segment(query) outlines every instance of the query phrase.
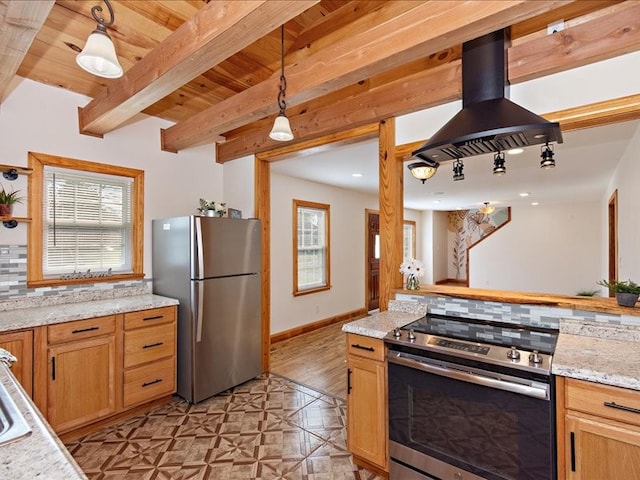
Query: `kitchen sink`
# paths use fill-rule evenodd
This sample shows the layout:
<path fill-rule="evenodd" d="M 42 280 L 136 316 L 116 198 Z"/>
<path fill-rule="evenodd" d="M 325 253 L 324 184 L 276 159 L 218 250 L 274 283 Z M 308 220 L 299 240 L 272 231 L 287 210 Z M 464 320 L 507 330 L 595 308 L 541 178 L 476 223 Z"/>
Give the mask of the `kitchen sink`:
<path fill-rule="evenodd" d="M 30 434 L 31 430 L 23 416 L 19 410 L 3 384 L 0 381 L 0 446 L 18 439 Z"/>

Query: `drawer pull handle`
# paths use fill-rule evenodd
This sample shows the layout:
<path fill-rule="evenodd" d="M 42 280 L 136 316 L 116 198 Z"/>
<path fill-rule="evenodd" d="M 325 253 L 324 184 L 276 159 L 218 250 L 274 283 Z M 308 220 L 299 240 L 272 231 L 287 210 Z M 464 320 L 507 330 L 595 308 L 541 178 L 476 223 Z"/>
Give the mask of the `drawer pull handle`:
<path fill-rule="evenodd" d="M 640 409 L 623 405 L 619 405 L 614 402 L 604 402 L 604 406 L 608 407 L 622 410 L 634 413 L 640 414 Z"/>
<path fill-rule="evenodd" d="M 354 348 L 368 351 L 372 352 L 376 351 L 374 347 L 364 346 L 357 344 L 352 344 L 351 346 Z"/>
<path fill-rule="evenodd" d="M 143 383 L 142 386 L 142 387 L 146 387 L 154 384 L 159 383 L 163 381 L 162 379 L 155 379 L 155 380 L 148 382 Z"/>
<path fill-rule="evenodd" d="M 156 315 L 158 316 L 145 317 L 144 316 L 143 321 L 147 321 L 152 320 L 161 319 L 164 317 L 161 315 Z"/>
<path fill-rule="evenodd" d="M 154 347 L 163 345 L 163 342 L 158 342 L 156 343 L 145 345 L 142 347 L 143 349 L 152 348 Z"/>
<path fill-rule="evenodd" d="M 90 327 L 82 329 L 76 329 L 72 331 L 72 334 L 83 333 L 85 332 L 99 330 L 99 327 L 95 326 L 91 327 Z"/>

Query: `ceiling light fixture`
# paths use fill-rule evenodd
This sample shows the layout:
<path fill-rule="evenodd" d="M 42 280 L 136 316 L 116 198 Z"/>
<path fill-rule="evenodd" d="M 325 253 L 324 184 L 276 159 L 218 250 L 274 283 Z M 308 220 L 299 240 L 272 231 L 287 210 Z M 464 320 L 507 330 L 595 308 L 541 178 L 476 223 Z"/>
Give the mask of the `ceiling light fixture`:
<path fill-rule="evenodd" d="M 540 164 L 541 168 L 547 170 L 555 167 L 555 160 L 553 159 L 554 153 L 552 145 L 547 142 L 544 146 L 541 147 L 541 156 L 542 160 Z"/>
<path fill-rule="evenodd" d="M 284 74 L 284 23 L 281 27 L 281 73 L 280 78 L 279 91 L 277 99 L 279 108 L 279 112 L 274 122 L 273 128 L 269 134 L 270 138 L 277 141 L 291 141 L 294 137 L 290 124 L 285 112 L 286 108 L 286 104 L 285 100 L 286 94 L 286 78 Z"/>
<path fill-rule="evenodd" d="M 91 8 L 91 14 L 97 23 L 96 29 L 90 34 L 84 48 L 76 57 L 77 64 L 83 69 L 91 74 L 105 78 L 120 78 L 123 74 L 123 69 L 118 61 L 113 42 L 107 32 L 107 27 L 113 25 L 115 17 L 112 7 L 108 0 L 103 0 L 106 5 L 110 15 L 110 20 L 107 22 L 98 14 L 103 11 L 102 6 L 96 5 Z"/>
<path fill-rule="evenodd" d="M 424 183 L 428 179 L 434 176 L 436 172 L 439 165 L 438 163 L 431 164 L 424 161 L 420 161 L 408 165 L 408 169 L 409 169 L 413 177 L 420 180 Z"/>
<path fill-rule="evenodd" d="M 506 172 L 505 161 L 505 157 L 504 153 L 500 152 L 499 152 L 494 155 L 494 163 L 493 174 L 496 175 L 500 176 L 505 174 Z"/>
<path fill-rule="evenodd" d="M 465 176 L 464 177 L 463 170 L 464 166 L 463 163 L 461 159 L 456 159 L 453 164 L 453 170 L 454 174 L 453 176 L 453 180 L 456 181 L 464 180 Z"/>
<path fill-rule="evenodd" d="M 520 154 L 524 152 L 524 149 L 522 148 L 512 148 L 514 149 L 507 150 L 507 154 L 514 155 Z"/>
<path fill-rule="evenodd" d="M 479 211 L 484 214 L 487 215 L 488 215 L 494 212 L 496 208 L 494 206 L 490 206 L 490 202 L 484 202 L 484 207 L 480 208 Z"/>

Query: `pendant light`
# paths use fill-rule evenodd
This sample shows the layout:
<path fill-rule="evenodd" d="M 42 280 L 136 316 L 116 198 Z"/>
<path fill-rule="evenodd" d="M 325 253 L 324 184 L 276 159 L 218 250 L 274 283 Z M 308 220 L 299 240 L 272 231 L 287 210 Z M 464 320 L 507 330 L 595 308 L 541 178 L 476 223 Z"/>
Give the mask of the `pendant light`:
<path fill-rule="evenodd" d="M 120 78 L 123 74 L 123 70 L 118 61 L 113 42 L 107 32 L 107 27 L 113 25 L 115 18 L 114 13 L 109 0 L 103 0 L 107 7 L 110 15 L 110 19 L 107 23 L 105 19 L 97 15 L 103 10 L 101 6 L 96 5 L 91 8 L 91 14 L 97 23 L 97 27 L 89 36 L 83 50 L 76 57 L 76 61 L 79 66 L 86 71 L 94 75 L 106 78 Z"/>
<path fill-rule="evenodd" d="M 285 114 L 286 104 L 285 100 L 286 92 L 286 78 L 284 74 L 284 23 L 281 27 L 281 70 L 279 90 L 277 99 L 279 108 L 280 109 L 278 115 L 275 120 L 273 127 L 269 135 L 270 138 L 277 141 L 291 141 L 294 137 L 289 121 Z"/>
<path fill-rule="evenodd" d="M 552 147 L 553 146 L 548 143 L 541 147 L 541 155 L 542 160 L 540 164 L 542 169 L 547 170 L 555 167 L 554 152 Z"/>
<path fill-rule="evenodd" d="M 494 155 L 494 163 L 493 174 L 499 176 L 504 175 L 506 172 L 505 160 L 505 156 L 503 152 L 499 152 Z"/>
<path fill-rule="evenodd" d="M 453 170 L 454 174 L 453 176 L 453 180 L 456 181 L 464 180 L 465 177 L 463 171 L 464 166 L 462 160 L 460 159 L 456 159 L 453 164 Z"/>
<path fill-rule="evenodd" d="M 438 163 L 430 164 L 425 161 L 420 161 L 408 165 L 408 169 L 409 169 L 413 177 L 420 180 L 424 183 L 428 179 L 434 176 L 436 172 L 439 165 Z"/>
<path fill-rule="evenodd" d="M 479 211 L 484 214 L 487 215 L 488 215 L 494 212 L 496 208 L 495 207 L 490 205 L 490 202 L 482 202 L 484 203 L 484 207 L 480 208 Z"/>

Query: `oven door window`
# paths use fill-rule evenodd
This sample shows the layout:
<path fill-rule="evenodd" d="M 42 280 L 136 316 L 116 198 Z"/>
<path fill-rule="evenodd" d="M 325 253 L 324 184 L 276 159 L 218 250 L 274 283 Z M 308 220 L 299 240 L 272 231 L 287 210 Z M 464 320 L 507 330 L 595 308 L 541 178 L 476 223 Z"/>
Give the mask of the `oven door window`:
<path fill-rule="evenodd" d="M 432 457 L 490 480 L 543 480 L 555 478 L 554 410 L 552 402 L 462 381 L 389 363 L 389 413 L 390 439 Z"/>

